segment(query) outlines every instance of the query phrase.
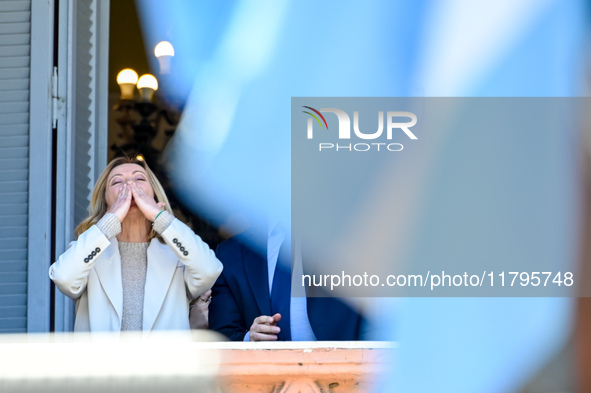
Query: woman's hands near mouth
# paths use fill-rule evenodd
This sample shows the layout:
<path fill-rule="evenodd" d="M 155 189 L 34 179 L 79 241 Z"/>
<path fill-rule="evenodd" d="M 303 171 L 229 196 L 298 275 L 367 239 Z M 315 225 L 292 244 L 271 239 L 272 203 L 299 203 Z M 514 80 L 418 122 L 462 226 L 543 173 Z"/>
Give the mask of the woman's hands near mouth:
<path fill-rule="evenodd" d="M 134 200 L 137 206 L 147 219 L 153 222 L 158 214 L 163 210 L 165 206 L 165 202 L 156 202 L 154 198 L 146 194 L 136 183 L 133 183 L 129 186 Z"/>
<path fill-rule="evenodd" d="M 117 200 L 113 204 L 107 212 L 115 214 L 121 223 L 125 218 L 130 208 L 132 197 L 132 193 L 131 186 L 125 184 L 121 189 L 118 196 Z"/>

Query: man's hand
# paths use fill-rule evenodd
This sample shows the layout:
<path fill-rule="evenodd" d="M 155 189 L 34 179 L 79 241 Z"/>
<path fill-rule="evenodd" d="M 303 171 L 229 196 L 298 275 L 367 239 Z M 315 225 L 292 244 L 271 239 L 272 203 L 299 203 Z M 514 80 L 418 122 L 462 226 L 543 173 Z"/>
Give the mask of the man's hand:
<path fill-rule="evenodd" d="M 278 313 L 272 316 L 260 316 L 254 319 L 253 323 L 250 329 L 249 340 L 252 341 L 277 341 L 277 334 L 280 332 L 280 328 L 275 325 L 281 320 L 281 314 Z"/>

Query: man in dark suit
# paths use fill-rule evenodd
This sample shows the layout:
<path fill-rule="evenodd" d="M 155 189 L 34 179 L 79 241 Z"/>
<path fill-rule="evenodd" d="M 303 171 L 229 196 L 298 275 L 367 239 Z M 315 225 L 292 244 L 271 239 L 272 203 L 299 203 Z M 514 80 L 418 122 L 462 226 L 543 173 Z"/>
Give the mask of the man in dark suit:
<path fill-rule="evenodd" d="M 212 290 L 212 297 L 209 309 L 209 323 L 210 329 L 220 332 L 233 341 L 266 341 L 285 340 L 302 341 L 325 340 L 356 340 L 361 339 L 362 317 L 347 305 L 336 298 L 324 297 L 290 297 L 290 286 L 284 283 L 290 276 L 277 261 L 284 253 L 280 251 L 280 245 L 284 240 L 271 233 L 268 237 L 266 250 L 256 251 L 252 245 L 254 241 L 253 235 L 245 236 L 244 242 L 234 237 L 221 243 L 216 250 L 217 257 L 224 265 L 223 271 Z M 272 268 L 275 263 L 277 268 Z M 284 280 L 281 284 L 280 277 Z"/>

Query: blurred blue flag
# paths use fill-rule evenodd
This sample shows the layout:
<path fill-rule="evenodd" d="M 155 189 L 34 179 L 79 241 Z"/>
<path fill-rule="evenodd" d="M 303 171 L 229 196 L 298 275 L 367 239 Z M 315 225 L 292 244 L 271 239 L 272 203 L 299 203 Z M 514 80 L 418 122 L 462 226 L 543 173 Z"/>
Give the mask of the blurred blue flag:
<path fill-rule="evenodd" d="M 472 1 L 468 0 L 329 2 L 297 1 L 256 1 L 204 2 L 137 0 L 147 47 L 152 47 L 161 40 L 169 40 L 175 48 L 172 76 L 168 76 L 167 94 L 185 102 L 182 122 L 167 152 L 170 174 L 186 203 L 218 225 L 240 214 L 253 226 L 265 227 L 269 213 L 289 225 L 291 200 L 290 102 L 292 97 L 468 96 L 565 97 L 584 95 L 588 20 L 583 0 Z M 486 298 L 422 299 L 369 299 L 384 336 L 400 343 L 388 390 L 410 392 L 516 392 L 565 342 L 572 326 L 572 299 Z M 528 154 L 506 163 L 496 176 L 483 176 L 465 187 L 486 187 L 497 191 L 480 201 L 482 219 L 499 216 L 499 199 L 519 189 L 518 204 L 537 200 L 535 181 L 524 183 L 510 168 L 527 161 L 558 172 L 543 181 L 554 210 L 515 226 L 515 216 L 495 221 L 504 236 L 518 239 L 509 251 L 527 256 L 534 247 L 555 257 L 557 270 L 576 266 L 580 209 L 577 161 L 578 131 L 574 120 L 545 139 L 553 155 Z M 420 195 L 423 209 L 460 211 L 466 203 L 447 182 L 428 183 L 436 172 L 443 176 L 457 165 L 469 165 L 469 158 L 453 147 L 453 132 L 440 140 L 441 148 L 432 155 L 432 165 L 418 175 L 429 187 L 429 193 Z M 483 252 L 479 243 L 466 242 L 477 228 L 458 227 L 454 232 L 437 230 L 447 227 L 443 218 L 410 216 L 416 229 L 414 239 L 431 239 L 465 248 L 467 253 Z M 407 253 L 429 258 L 441 258 L 418 241 L 405 245 Z M 484 164 L 492 171 L 503 158 L 501 153 Z M 474 143 L 494 139 L 492 135 L 473 135 Z M 535 239 L 552 239 L 542 245 Z M 533 139 L 537 130 L 526 130 Z M 492 246 L 502 239 L 490 238 Z"/>

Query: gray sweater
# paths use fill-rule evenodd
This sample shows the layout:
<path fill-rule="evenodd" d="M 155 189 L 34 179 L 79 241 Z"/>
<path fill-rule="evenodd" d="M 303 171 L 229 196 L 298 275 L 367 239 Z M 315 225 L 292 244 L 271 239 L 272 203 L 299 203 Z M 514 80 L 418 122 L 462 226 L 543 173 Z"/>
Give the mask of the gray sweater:
<path fill-rule="evenodd" d="M 123 305 L 121 330 L 142 330 L 144 294 L 144 290 L 146 278 L 147 264 L 147 250 L 150 243 L 148 242 L 137 243 L 123 242 L 118 242 L 121 261 L 121 270 L 123 294 Z M 118 235 L 121 231 L 121 224 L 115 214 L 107 213 L 96 225 L 109 240 Z M 153 225 L 154 230 L 159 234 L 165 231 L 174 219 L 173 215 L 165 211 L 158 216 Z"/>

